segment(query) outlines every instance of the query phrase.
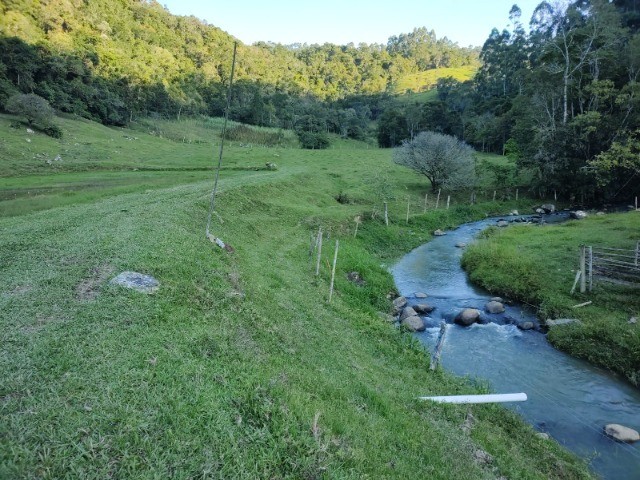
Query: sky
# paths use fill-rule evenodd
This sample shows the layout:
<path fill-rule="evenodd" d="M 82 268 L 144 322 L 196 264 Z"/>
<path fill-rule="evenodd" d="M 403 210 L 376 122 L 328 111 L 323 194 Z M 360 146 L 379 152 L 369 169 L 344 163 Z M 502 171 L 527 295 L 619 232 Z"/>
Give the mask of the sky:
<path fill-rule="evenodd" d="M 342 45 L 349 43 L 386 43 L 390 36 L 411 32 L 415 28 L 423 26 L 434 30 L 438 38 L 446 37 L 462 46 L 482 46 L 494 26 L 502 30 L 509 25 L 508 13 L 515 2 L 522 10 L 522 22 L 526 28 L 532 13 L 541 0 L 393 0 L 383 2 L 379 0 L 325 0 L 318 2 L 283 0 L 158 0 L 172 13 L 178 15 L 192 15 L 220 28 L 246 44 L 264 41 L 286 44 L 297 43 L 332 43 Z"/>

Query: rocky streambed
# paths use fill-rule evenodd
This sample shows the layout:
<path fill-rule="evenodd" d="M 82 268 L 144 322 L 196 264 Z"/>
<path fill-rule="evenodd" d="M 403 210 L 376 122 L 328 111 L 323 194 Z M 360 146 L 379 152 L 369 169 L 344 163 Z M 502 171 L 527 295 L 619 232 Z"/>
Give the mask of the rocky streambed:
<path fill-rule="evenodd" d="M 630 443 L 614 440 L 605 427 L 614 424 L 640 430 L 640 391 L 614 375 L 556 350 L 549 345 L 535 315 L 524 306 L 497 298 L 470 283 L 460 265 L 463 246 L 473 241 L 478 233 L 489 226 L 499 224 L 495 218 L 463 225 L 436 238 L 406 255 L 392 269 L 397 288 L 404 298 L 395 302 L 400 321 L 418 337 L 430 350 L 434 349 L 442 320 L 451 324 L 442 352 L 441 365 L 455 374 L 479 378 L 489 383 L 496 393 L 526 392 L 528 401 L 508 406 L 517 411 L 543 435 L 547 435 L 589 461 L 594 471 L 605 479 L 640 478 L 640 442 Z M 542 211 L 536 221 L 541 224 L 565 219 L 567 215 L 549 215 Z M 502 220 L 508 225 L 508 220 L 530 221 L 526 218 L 513 216 Z M 418 392 L 422 395 L 445 395 L 449 392 Z M 566 325 L 553 328 L 572 328 Z"/>

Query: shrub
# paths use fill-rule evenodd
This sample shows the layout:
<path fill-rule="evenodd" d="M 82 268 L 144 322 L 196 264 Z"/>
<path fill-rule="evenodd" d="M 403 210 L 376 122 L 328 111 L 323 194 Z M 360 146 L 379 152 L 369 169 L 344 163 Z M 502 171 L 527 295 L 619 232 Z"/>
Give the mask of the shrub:
<path fill-rule="evenodd" d="M 63 134 L 63 132 L 61 128 L 57 125 L 53 124 L 49 124 L 43 128 L 43 132 L 47 135 L 54 138 L 62 138 Z"/>
<path fill-rule="evenodd" d="M 330 145 L 330 141 L 328 135 L 324 133 L 320 132 L 297 132 L 297 135 L 300 142 L 301 147 L 305 149 L 327 149 Z"/>
<path fill-rule="evenodd" d="M 31 125 L 35 123 L 45 126 L 49 125 L 54 115 L 54 111 L 47 100 L 35 94 L 15 94 L 8 99 L 5 105 L 5 109 L 9 112 L 18 115 L 23 116 L 27 121 Z"/>

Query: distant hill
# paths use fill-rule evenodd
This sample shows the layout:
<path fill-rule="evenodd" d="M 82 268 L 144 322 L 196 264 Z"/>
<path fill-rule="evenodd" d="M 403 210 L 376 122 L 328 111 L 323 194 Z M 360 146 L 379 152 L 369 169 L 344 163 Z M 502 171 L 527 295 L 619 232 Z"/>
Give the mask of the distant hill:
<path fill-rule="evenodd" d="M 135 115 L 154 113 L 178 117 L 183 114 L 220 114 L 224 104 L 224 85 L 227 79 L 235 37 L 194 17 L 174 16 L 156 1 L 116 0 L 92 0 L 91 2 L 71 1 L 34 2 L 14 1 L 0 3 L 0 107 L 14 92 L 35 93 L 45 98 L 58 110 L 95 119 L 107 124 L 125 124 Z M 237 110 L 245 121 L 272 124 L 274 111 L 280 112 L 290 96 L 310 96 L 323 100 L 335 100 L 354 95 L 368 95 L 386 92 L 412 75 L 420 75 L 432 70 L 477 65 L 479 51 L 460 47 L 445 38 L 439 40 L 433 31 L 419 28 L 410 33 L 391 37 L 387 45 L 301 45 L 287 46 L 262 42 L 249 46 L 239 43 L 236 74 L 240 90 Z"/>

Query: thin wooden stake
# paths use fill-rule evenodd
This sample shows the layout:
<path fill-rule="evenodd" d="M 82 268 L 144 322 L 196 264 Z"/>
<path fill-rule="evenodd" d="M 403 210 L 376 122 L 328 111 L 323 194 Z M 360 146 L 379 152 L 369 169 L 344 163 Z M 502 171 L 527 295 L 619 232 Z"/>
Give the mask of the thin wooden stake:
<path fill-rule="evenodd" d="M 493 196 L 493 200 L 491 201 L 495 202 L 496 197 L 496 193 L 498 193 L 494 190 Z"/>
<path fill-rule="evenodd" d="M 407 206 L 406 221 L 407 225 L 409 223 L 410 207 L 410 198 L 408 198 L 407 201 Z"/>
<path fill-rule="evenodd" d="M 361 218 L 360 216 L 356 216 L 354 220 L 356 224 L 354 235 L 354 239 L 357 235 L 359 225 L 361 222 Z"/>
<path fill-rule="evenodd" d="M 334 287 L 335 272 L 336 268 L 338 254 L 339 246 L 339 242 L 337 239 L 335 249 L 333 264 L 331 277 L 330 288 L 329 297 L 328 302 L 331 303 Z"/>
<path fill-rule="evenodd" d="M 447 205 L 446 207 L 448 211 L 450 204 L 450 198 L 451 200 L 450 194 L 447 198 Z"/>
<path fill-rule="evenodd" d="M 425 194 L 424 207 L 423 213 L 426 213 L 427 209 L 428 195 L 429 194 Z"/>
<path fill-rule="evenodd" d="M 581 276 L 580 289 L 580 293 L 586 293 L 586 247 L 581 245 L 580 268 Z"/>
<path fill-rule="evenodd" d="M 441 192 L 441 188 L 440 190 L 439 188 L 437 196 L 435 209 L 438 209 L 440 196 Z"/>
<path fill-rule="evenodd" d="M 518 201 L 519 195 L 519 189 L 516 189 L 516 201 Z"/>
<path fill-rule="evenodd" d="M 589 245 L 589 292 L 591 292 L 593 287 L 593 247 Z"/>
<path fill-rule="evenodd" d="M 385 225 L 387 226 L 389 225 L 388 214 L 388 206 L 387 202 L 384 202 L 384 215 Z"/>
<path fill-rule="evenodd" d="M 576 273 L 576 275 L 570 294 L 572 294 L 574 293 L 579 280 L 581 273 L 579 269 Z"/>
<path fill-rule="evenodd" d="M 590 305 L 591 303 L 592 305 L 592 301 L 587 301 L 589 302 L 586 302 L 572 306 L 572 308 L 578 308 Z"/>
<path fill-rule="evenodd" d="M 317 257 L 316 270 L 315 275 L 318 276 L 320 272 L 321 257 L 323 236 L 322 227 L 320 227 L 319 230 L 318 234 L 317 249 Z"/>
<path fill-rule="evenodd" d="M 637 212 L 638 208 L 638 198 L 636 195 L 635 200 L 635 209 Z"/>
<path fill-rule="evenodd" d="M 554 201 L 557 201 L 557 190 L 554 189 Z"/>
<path fill-rule="evenodd" d="M 640 254 L 640 241 L 638 241 L 636 245 L 635 260 L 635 266 L 638 266 L 639 262 Z"/>

